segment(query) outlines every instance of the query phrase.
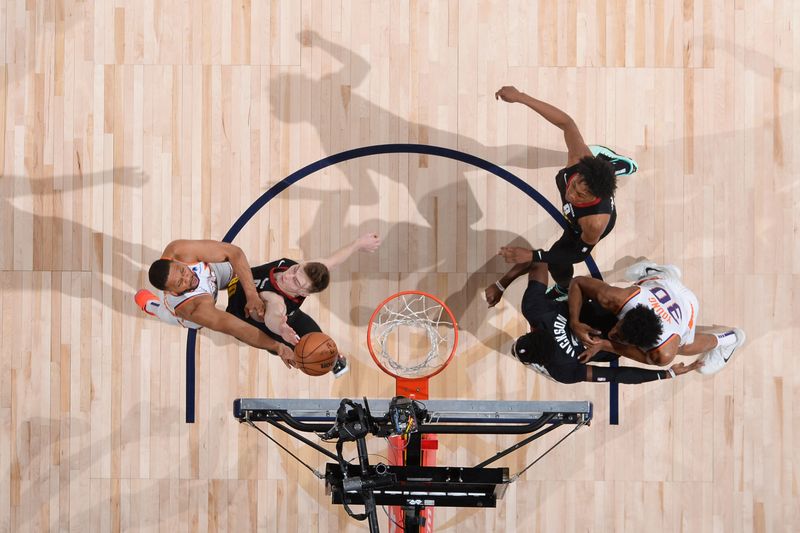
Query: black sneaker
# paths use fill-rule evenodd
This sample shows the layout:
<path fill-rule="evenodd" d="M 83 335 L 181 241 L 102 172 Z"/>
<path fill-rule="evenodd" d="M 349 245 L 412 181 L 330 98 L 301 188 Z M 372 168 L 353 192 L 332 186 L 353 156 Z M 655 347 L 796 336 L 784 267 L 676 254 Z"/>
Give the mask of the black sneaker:
<path fill-rule="evenodd" d="M 349 366 L 346 357 L 340 354 L 331 371 L 336 378 L 340 378 L 349 371 Z"/>
<path fill-rule="evenodd" d="M 562 301 L 566 300 L 568 293 L 566 289 L 555 283 L 553 286 L 549 288 L 547 292 L 545 293 L 545 297 L 551 300 L 556 301 Z"/>

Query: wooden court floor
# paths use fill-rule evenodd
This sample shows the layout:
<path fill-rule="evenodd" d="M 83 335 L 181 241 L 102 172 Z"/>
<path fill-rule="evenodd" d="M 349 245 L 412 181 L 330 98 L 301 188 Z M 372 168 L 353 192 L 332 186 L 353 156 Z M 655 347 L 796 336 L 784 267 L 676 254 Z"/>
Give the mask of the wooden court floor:
<path fill-rule="evenodd" d="M 800 334 L 795 305 L 800 301 L 800 181 L 800 4 L 792 0 L 295 1 L 291 0 L 2 0 L 0 12 L 0 532 L 48 531 L 295 532 L 364 531 L 364 526 L 329 504 L 322 482 L 257 433 L 232 419 L 234 397 L 390 397 L 394 382 L 374 366 L 365 347 L 366 322 L 374 306 L 392 291 L 419 288 L 447 299 L 458 316 L 462 338 L 456 360 L 430 384 L 432 398 L 594 401 L 597 417 L 512 485 L 497 509 L 437 509 L 436 530 L 466 532 L 794 532 L 800 530 L 800 378 L 794 362 Z M 608 425 L 608 391 L 604 384 L 558 385 L 527 371 L 505 354 L 511 339 L 526 329 L 518 309 L 523 283 L 512 286 L 497 309 L 487 310 L 481 291 L 506 269 L 494 256 L 499 246 L 516 241 L 545 247 L 560 233 L 551 216 L 507 183 L 475 167 L 432 156 L 401 154 L 356 159 L 313 174 L 287 190 L 258 213 L 236 239 L 254 265 L 282 257 L 313 259 L 326 256 L 367 230 L 385 238 L 379 253 L 355 257 L 334 273 L 332 287 L 303 305 L 351 356 L 352 370 L 343 380 L 309 378 L 219 333 L 201 333 L 197 359 L 197 422 L 184 424 L 184 331 L 147 318 L 132 302 L 133 293 L 146 285 L 145 269 L 172 238 L 221 238 L 241 213 L 271 185 L 303 166 L 346 149 L 381 143 L 425 143 L 457 149 L 502 165 L 555 202 L 554 174 L 565 162 L 560 131 L 526 108 L 495 101 L 493 93 L 508 83 L 570 112 L 588 141 L 605 144 L 638 160 L 640 171 L 619 184 L 617 226 L 593 254 L 606 279 L 619 282 L 623 269 L 639 257 L 678 264 L 701 303 L 700 324 L 742 326 L 749 340 L 727 369 L 711 378 L 691 374 L 675 381 L 620 387 L 621 425 Z M 471 465 L 510 441 L 503 438 L 441 438 L 441 462 Z M 515 473 L 552 443 L 553 439 L 504 460 Z M 280 436 L 276 437 L 318 468 L 324 459 Z M 387 450 L 378 439 L 369 446 L 377 461 Z"/>

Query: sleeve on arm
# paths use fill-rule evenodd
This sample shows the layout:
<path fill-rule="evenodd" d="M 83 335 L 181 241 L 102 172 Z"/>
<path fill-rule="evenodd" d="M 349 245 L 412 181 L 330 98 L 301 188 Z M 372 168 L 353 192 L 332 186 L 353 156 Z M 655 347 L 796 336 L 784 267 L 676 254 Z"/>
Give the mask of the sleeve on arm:
<path fill-rule="evenodd" d="M 585 365 L 579 364 L 566 366 L 564 365 L 552 365 L 548 366 L 548 370 L 552 378 L 561 383 L 568 384 L 572 384 L 585 381 L 586 372 L 585 369 Z"/>
<path fill-rule="evenodd" d="M 617 368 L 592 365 L 592 382 L 603 382 L 627 384 L 635 384 L 664 379 L 666 379 L 670 376 L 666 370 L 654 370 L 636 367 L 617 367 Z"/>

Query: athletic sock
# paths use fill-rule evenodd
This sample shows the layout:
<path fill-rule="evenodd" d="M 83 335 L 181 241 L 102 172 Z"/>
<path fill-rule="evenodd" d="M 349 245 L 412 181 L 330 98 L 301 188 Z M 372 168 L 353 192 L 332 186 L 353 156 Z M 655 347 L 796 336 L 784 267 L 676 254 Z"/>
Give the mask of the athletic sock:
<path fill-rule="evenodd" d="M 737 338 L 735 333 L 732 329 L 721 333 L 715 333 L 714 335 L 717 339 L 717 346 L 726 346 L 735 344 L 737 342 Z"/>

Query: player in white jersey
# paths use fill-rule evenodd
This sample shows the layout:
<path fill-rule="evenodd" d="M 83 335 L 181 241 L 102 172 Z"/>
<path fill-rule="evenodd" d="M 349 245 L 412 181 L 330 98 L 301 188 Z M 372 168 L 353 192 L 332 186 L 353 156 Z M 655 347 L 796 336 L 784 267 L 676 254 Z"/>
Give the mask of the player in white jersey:
<path fill-rule="evenodd" d="M 679 347 L 694 343 L 696 331 L 696 319 L 699 309 L 699 305 L 695 295 L 677 279 L 654 275 L 637 280 L 633 286 L 639 289 L 630 295 L 628 299 L 616 313 L 618 318 L 622 318 L 629 312 L 640 305 L 650 309 L 655 313 L 662 326 L 662 332 L 650 350 L 655 350 L 667 343 L 673 341 L 677 336 Z"/>
<path fill-rule="evenodd" d="M 216 300 L 219 288 L 226 288 L 235 276 L 241 281 L 241 286 L 246 296 L 245 310 L 248 315 L 263 318 L 265 313 L 265 303 L 258 295 L 250 266 L 243 251 L 235 245 L 211 240 L 175 240 L 166 247 L 160 259 L 154 262 L 149 271 L 150 282 L 165 293 L 163 305 L 155 295 L 145 290 L 138 291 L 134 300 L 146 312 L 156 316 L 163 321 L 191 328 L 205 327 L 228 334 L 253 347 L 277 353 L 288 367 L 292 367 L 294 360 L 293 350 L 288 346 L 272 338 L 256 327 L 216 307 Z"/>
<path fill-rule="evenodd" d="M 228 262 L 221 262 L 213 263 L 199 262 L 194 264 L 187 265 L 197 278 L 197 287 L 191 290 L 176 295 L 169 292 L 164 293 L 163 306 L 154 307 L 155 315 L 166 315 L 165 322 L 171 323 L 175 321 L 184 327 L 194 329 L 199 329 L 203 326 L 177 315 L 177 309 L 183 304 L 189 300 L 208 293 L 216 302 L 220 286 L 224 290 L 234 277 L 232 264 Z"/>
<path fill-rule="evenodd" d="M 315 321 L 298 308 L 309 294 L 323 291 L 329 284 L 329 270 L 342 263 L 357 251 L 375 252 L 381 243 L 376 233 L 366 233 L 324 260 L 299 263 L 286 258 L 251 269 L 242 250 L 231 244 L 214 241 L 175 241 L 166 247 L 162 258 L 154 262 L 149 271 L 150 283 L 165 292 L 163 302 L 151 292 L 143 289 L 136 293 L 135 302 L 146 312 L 165 322 L 195 329 L 203 327 L 229 334 L 252 346 L 278 354 L 288 367 L 294 364 L 293 347 L 302 335 L 314 331 L 321 331 Z M 229 296 L 228 308 L 224 312 L 215 306 L 219 289 L 226 289 Z M 347 371 L 346 358 L 341 354 L 332 371 L 337 378 Z"/>
<path fill-rule="evenodd" d="M 584 300 L 591 298 L 604 308 L 617 314 L 619 320 L 605 340 L 598 337 L 599 332 L 577 321 L 570 325 L 580 340 L 590 347 L 582 356 L 582 360 L 588 360 L 596 353 L 602 350 L 617 353 L 643 363 L 663 366 L 670 364 L 676 355 L 703 355 L 697 359 L 703 363 L 698 372 L 712 375 L 726 365 L 737 348 L 745 342 L 745 334 L 740 328 L 732 328 L 720 334 L 696 333 L 699 304 L 694 294 L 680 282 L 681 270 L 672 265 L 658 265 L 648 262 L 639 262 L 627 270 L 626 278 L 636 283 L 631 287 L 617 288 L 590 277 L 576 277 L 569 288 L 570 317 L 578 317 Z"/>

